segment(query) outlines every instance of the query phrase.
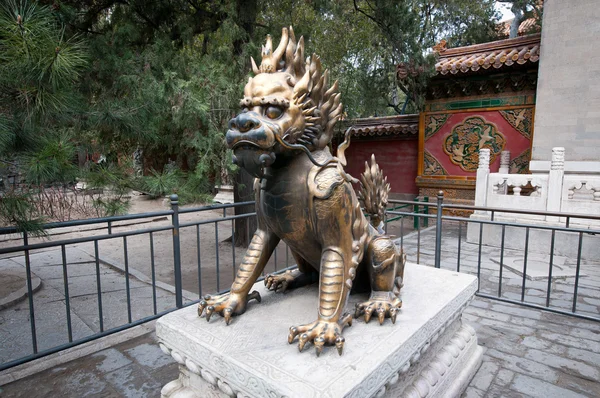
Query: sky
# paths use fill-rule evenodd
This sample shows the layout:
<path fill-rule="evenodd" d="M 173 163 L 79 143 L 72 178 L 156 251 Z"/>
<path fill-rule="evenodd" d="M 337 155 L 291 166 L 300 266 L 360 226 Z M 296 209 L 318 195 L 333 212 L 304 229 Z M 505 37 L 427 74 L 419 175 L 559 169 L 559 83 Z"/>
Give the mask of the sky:
<path fill-rule="evenodd" d="M 495 7 L 497 11 L 501 12 L 502 15 L 500 19 L 500 23 L 505 21 L 514 18 L 514 14 L 510 11 L 511 4 L 509 3 L 504 3 L 496 2 Z"/>

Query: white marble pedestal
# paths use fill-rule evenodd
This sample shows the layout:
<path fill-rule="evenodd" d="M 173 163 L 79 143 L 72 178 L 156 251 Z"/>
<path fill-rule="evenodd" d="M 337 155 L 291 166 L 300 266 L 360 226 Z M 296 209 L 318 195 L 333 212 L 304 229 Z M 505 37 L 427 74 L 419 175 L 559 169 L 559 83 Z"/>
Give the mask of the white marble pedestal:
<path fill-rule="evenodd" d="M 303 397 L 448 397 L 460 396 L 479 367 L 482 353 L 473 328 L 461 322 L 461 314 L 474 295 L 477 286 L 476 277 L 407 263 L 402 294 L 404 304 L 394 326 L 388 318 L 382 327 L 375 318 L 367 325 L 363 319 L 355 319 L 352 327 L 344 329 L 345 344 L 343 356 L 339 356 L 335 347 L 326 347 L 319 358 L 309 344 L 302 353 L 298 352 L 297 343 L 287 345 L 288 327 L 315 321 L 317 314 L 318 286 L 306 287 L 282 294 L 265 291 L 261 283 L 256 285 L 263 298 L 262 304 L 251 303 L 247 312 L 226 326 L 221 316 L 214 316 L 209 323 L 197 316 L 196 305 L 166 315 L 157 322 L 156 331 L 162 349 L 180 363 L 180 377 L 162 387 L 162 397 Z M 353 310 L 354 304 L 365 297 L 351 296 L 347 309 Z"/>

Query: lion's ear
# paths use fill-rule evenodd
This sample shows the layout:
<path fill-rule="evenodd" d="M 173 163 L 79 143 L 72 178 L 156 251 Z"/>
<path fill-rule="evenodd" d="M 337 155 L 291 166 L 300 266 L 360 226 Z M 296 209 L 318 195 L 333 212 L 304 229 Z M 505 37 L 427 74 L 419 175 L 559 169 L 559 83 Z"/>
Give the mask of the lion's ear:
<path fill-rule="evenodd" d="M 341 116 L 342 108 L 340 101 L 339 86 L 337 80 L 328 90 L 329 75 L 328 71 L 321 73 L 322 68 L 320 58 L 314 54 L 309 60 L 306 71 L 302 77 L 296 84 L 294 88 L 293 99 L 297 106 L 300 107 L 305 118 L 306 126 L 302 139 L 305 141 L 311 142 L 315 149 L 321 149 L 328 145 L 331 140 L 335 124 Z"/>

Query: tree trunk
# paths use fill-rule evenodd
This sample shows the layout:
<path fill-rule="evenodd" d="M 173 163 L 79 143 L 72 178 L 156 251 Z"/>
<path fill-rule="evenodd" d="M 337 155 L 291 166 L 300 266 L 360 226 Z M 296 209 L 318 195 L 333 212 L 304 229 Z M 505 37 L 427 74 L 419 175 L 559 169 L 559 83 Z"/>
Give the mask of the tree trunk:
<path fill-rule="evenodd" d="M 233 44 L 235 54 L 243 54 L 243 46 L 246 42 L 246 39 L 252 40 L 254 32 L 254 25 L 258 11 L 257 0 L 237 0 L 236 4 L 237 18 L 237 22 L 248 34 L 247 38 L 235 40 Z M 255 200 L 253 188 L 254 178 L 244 170 L 240 169 L 233 178 L 234 196 L 234 202 L 252 201 Z M 253 235 L 257 228 L 257 220 L 255 216 L 239 218 L 235 220 L 235 242 L 236 246 L 247 247 Z M 252 204 L 251 206 L 240 206 L 235 208 L 235 214 L 240 215 L 256 211 Z"/>
<path fill-rule="evenodd" d="M 511 24 L 509 34 L 509 38 L 514 38 L 518 37 L 519 29 L 519 28 L 521 24 L 525 18 L 525 13 L 526 9 L 524 10 L 519 7 L 520 6 L 514 5 L 511 9 L 511 11 L 515 16 Z"/>
<path fill-rule="evenodd" d="M 234 177 L 234 201 L 237 202 L 251 201 L 255 199 L 253 188 L 254 178 L 242 169 L 239 170 Z M 256 216 L 252 216 L 248 217 L 243 217 L 235 220 L 235 246 L 246 247 L 248 246 L 253 235 L 257 228 L 257 220 Z M 239 206 L 235 208 L 235 214 L 238 215 L 250 213 L 255 211 L 255 207 L 253 204 L 248 206 Z"/>

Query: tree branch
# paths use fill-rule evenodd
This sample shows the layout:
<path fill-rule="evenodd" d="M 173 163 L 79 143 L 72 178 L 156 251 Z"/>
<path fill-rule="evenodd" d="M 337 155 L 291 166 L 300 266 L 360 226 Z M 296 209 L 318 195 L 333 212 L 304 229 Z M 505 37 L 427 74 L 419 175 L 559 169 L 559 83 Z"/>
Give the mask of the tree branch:
<path fill-rule="evenodd" d="M 402 114 L 402 110 L 398 107 L 399 106 L 388 102 L 387 107 L 390 107 L 394 109 L 398 114 Z"/>

